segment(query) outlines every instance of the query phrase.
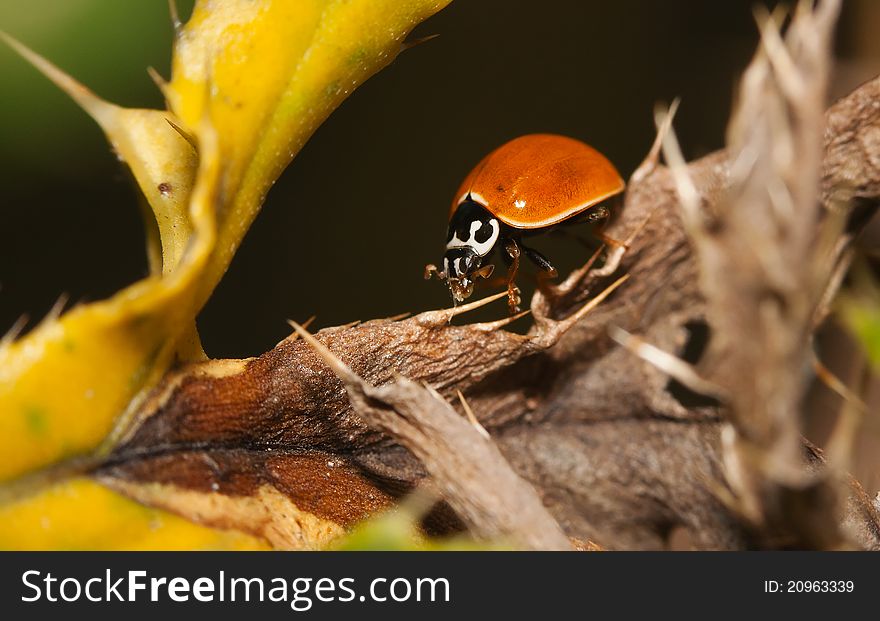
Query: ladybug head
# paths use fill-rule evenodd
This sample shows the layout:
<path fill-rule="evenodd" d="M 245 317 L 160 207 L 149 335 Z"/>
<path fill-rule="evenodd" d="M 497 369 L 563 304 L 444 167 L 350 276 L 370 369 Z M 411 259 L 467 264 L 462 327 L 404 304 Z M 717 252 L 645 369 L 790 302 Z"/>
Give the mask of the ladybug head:
<path fill-rule="evenodd" d="M 447 250 L 444 256 L 443 265 L 450 291 L 454 299 L 459 302 L 464 300 L 472 294 L 474 282 L 473 273 L 480 267 L 481 259 L 472 249 L 465 247 L 460 247 Z"/>
<path fill-rule="evenodd" d="M 492 252 L 499 239 L 501 227 L 497 219 L 482 206 L 471 199 L 469 194 L 457 207 L 450 220 L 447 237 L 447 242 L 442 271 L 437 274 L 446 279 L 455 302 L 463 301 L 472 294 L 475 279 L 479 277 L 488 278 L 493 270 L 492 264 L 482 267 L 483 263 Z"/>
<path fill-rule="evenodd" d="M 479 277 L 488 278 L 494 269 L 493 264 L 481 267 L 483 259 L 476 251 L 468 247 L 460 247 L 447 250 L 443 258 L 444 272 L 451 294 L 456 302 L 464 301 L 472 294 L 475 280 Z"/>

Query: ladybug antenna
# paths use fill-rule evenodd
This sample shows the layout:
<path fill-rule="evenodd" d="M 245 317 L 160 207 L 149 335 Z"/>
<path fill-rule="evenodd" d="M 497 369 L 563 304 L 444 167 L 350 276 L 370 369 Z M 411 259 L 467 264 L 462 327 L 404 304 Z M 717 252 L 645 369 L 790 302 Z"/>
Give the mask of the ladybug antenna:
<path fill-rule="evenodd" d="M 429 280 L 435 276 L 441 281 L 447 279 L 447 275 L 446 271 L 441 271 L 433 264 L 429 264 L 425 266 L 424 275 L 424 280 Z"/>

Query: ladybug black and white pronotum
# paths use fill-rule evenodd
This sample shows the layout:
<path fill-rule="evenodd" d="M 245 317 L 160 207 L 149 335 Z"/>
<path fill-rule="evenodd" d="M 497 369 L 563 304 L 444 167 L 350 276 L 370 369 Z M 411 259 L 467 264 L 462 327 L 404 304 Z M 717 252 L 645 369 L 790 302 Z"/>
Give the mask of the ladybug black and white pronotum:
<path fill-rule="evenodd" d="M 583 142 L 563 136 L 548 134 L 534 134 L 516 138 L 490 153 L 468 175 L 457 192 L 452 205 L 442 270 L 433 265 L 426 266 L 425 278 L 435 275 L 447 282 L 455 302 L 470 297 L 476 278 L 489 278 L 495 266 L 486 263 L 497 247 L 508 266 L 508 300 L 512 313 L 518 309 L 519 293 L 514 281 L 522 253 L 552 278 L 557 272 L 546 257 L 523 243 L 522 237 L 544 232 L 562 223 L 599 220 L 608 217 L 608 210 L 600 203 L 624 191 L 625 184 L 617 170 L 602 154 Z"/>

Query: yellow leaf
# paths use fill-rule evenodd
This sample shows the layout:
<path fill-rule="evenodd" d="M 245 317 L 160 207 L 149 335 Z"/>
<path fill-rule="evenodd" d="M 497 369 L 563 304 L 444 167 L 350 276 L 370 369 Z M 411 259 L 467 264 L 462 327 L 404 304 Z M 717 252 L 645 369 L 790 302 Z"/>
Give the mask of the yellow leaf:
<path fill-rule="evenodd" d="M 0 482 L 69 457 L 92 451 L 107 435 L 141 389 L 154 383 L 169 366 L 177 340 L 198 309 L 195 286 L 202 274 L 215 243 L 214 212 L 219 173 L 213 130 L 203 124 L 200 129 L 202 152 L 198 181 L 191 197 L 188 216 L 194 230 L 177 268 L 167 275 L 150 277 L 126 288 L 108 300 L 75 307 L 58 319 L 49 318 L 21 339 L 0 345 L 0 456 Z"/>
<path fill-rule="evenodd" d="M 78 478 L 46 488 L 38 494 L 0 506 L 0 550 L 251 550 L 268 549 L 268 545 L 261 540 L 235 530 L 219 530 L 196 524 L 170 513 L 141 505 L 88 479 Z"/>
<path fill-rule="evenodd" d="M 177 354 L 188 359 L 202 353 L 194 327 L 195 317 L 223 275 L 270 186 L 319 125 L 358 85 L 393 60 L 410 29 L 447 4 L 449 0 L 198 0 L 190 22 L 178 34 L 173 61 L 173 79 L 163 89 L 173 112 L 124 109 L 102 101 L 49 63 L 13 41 L 7 41 L 78 101 L 101 125 L 117 152 L 127 162 L 156 216 L 163 255 L 163 272 L 134 284 L 105 301 L 79 306 L 57 319 L 51 317 L 18 341 L 0 344 L 0 483 L 69 457 L 92 452 L 115 429 L 125 429 L 125 412 L 134 410 L 133 400 L 161 376 Z M 169 120 L 191 137 L 199 153 L 170 125 Z"/>
<path fill-rule="evenodd" d="M 160 235 L 162 247 L 163 271 L 168 274 L 176 266 L 193 231 L 187 211 L 198 162 L 196 150 L 175 128 L 177 121 L 171 113 L 157 110 L 123 108 L 103 100 L 48 61 L 5 33 L 0 33 L 4 41 L 71 97 L 100 125 L 119 158 L 128 165 L 143 194 L 153 211 Z"/>
<path fill-rule="evenodd" d="M 176 42 L 171 81 L 165 91 L 170 107 L 187 127 L 198 121 L 208 108 L 219 135 L 221 157 L 224 163 L 223 206 L 218 215 L 218 245 L 200 287 L 199 299 L 205 301 L 221 278 L 272 184 L 325 118 L 360 84 L 391 62 L 401 50 L 404 38 L 417 24 L 446 6 L 449 0 L 197 0 L 192 16 Z"/>

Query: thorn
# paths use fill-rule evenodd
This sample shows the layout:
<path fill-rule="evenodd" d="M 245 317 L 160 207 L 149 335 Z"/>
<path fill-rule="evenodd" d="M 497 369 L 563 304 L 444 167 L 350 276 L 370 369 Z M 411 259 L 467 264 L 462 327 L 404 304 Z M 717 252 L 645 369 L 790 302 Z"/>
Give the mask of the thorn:
<path fill-rule="evenodd" d="M 380 321 L 391 322 L 399 321 L 408 317 L 413 313 L 409 312 L 404 312 L 399 314 L 388 317 L 380 320 Z"/>
<path fill-rule="evenodd" d="M 728 423 L 723 427 L 721 432 L 723 464 L 732 488 L 741 493 L 744 498 L 749 497 L 757 504 L 756 492 L 753 488 L 755 472 L 765 481 L 790 487 L 802 489 L 815 484 L 826 475 L 824 469 L 811 471 L 801 468 L 799 464 L 793 464 L 776 452 L 767 450 L 751 441 L 738 432 L 734 425 Z"/>
<path fill-rule="evenodd" d="M 563 323 L 574 324 L 595 308 L 611 294 L 616 289 L 629 279 L 629 274 L 625 274 L 618 279 L 613 283 L 607 287 L 595 297 L 590 300 L 573 315 L 563 320 Z"/>
<path fill-rule="evenodd" d="M 147 72 L 149 76 L 154 83 L 167 101 L 168 98 L 167 93 L 168 83 L 162 75 L 152 66 L 147 66 Z"/>
<path fill-rule="evenodd" d="M 418 315 L 414 318 L 420 325 L 428 327 L 440 326 L 444 324 L 448 324 L 454 317 L 486 305 L 494 301 L 507 297 L 507 291 L 503 291 L 498 293 L 467 304 L 451 308 L 425 312 Z"/>
<path fill-rule="evenodd" d="M 491 322 L 486 322 L 474 324 L 470 327 L 474 329 L 486 332 L 492 332 L 504 327 L 525 316 L 532 312 L 528 309 L 505 318 Z"/>
<path fill-rule="evenodd" d="M 700 199 L 699 194 L 690 176 L 675 133 L 670 120 L 670 126 L 662 139 L 662 150 L 674 180 L 679 197 L 686 227 L 690 229 L 691 237 L 695 238 L 694 232 L 701 229 Z M 655 123 L 658 128 L 662 127 L 670 113 L 663 114 L 662 110 L 656 110 L 655 115 Z"/>
<path fill-rule="evenodd" d="M 316 318 L 316 315 L 312 315 L 300 324 L 303 329 L 307 329 L 313 322 Z M 295 341 L 299 336 L 295 329 L 295 322 L 292 320 L 287 320 L 287 323 L 292 327 L 294 327 L 294 333 L 287 338 L 291 341 Z"/>
<path fill-rule="evenodd" d="M 800 73 L 793 60 L 779 32 L 776 11 L 772 17 L 765 7 L 756 6 L 754 16 L 758 26 L 761 37 L 761 46 L 774 73 L 787 97 L 795 102 L 804 96 L 806 89 Z"/>
<path fill-rule="evenodd" d="M 867 404 L 855 393 L 851 390 L 819 360 L 814 350 L 812 358 L 813 369 L 818 379 L 828 388 L 839 396 L 846 402 L 850 403 L 861 413 L 867 413 Z"/>
<path fill-rule="evenodd" d="M 430 384 L 426 381 L 422 381 L 421 384 L 434 398 L 445 403 L 446 401 L 442 395 Z M 395 371 L 394 376 L 396 381 L 400 378 L 405 377 L 396 372 Z"/>
<path fill-rule="evenodd" d="M 568 294 L 578 286 L 587 276 L 595 263 L 602 254 L 606 246 L 602 245 L 595 250 L 586 263 L 569 274 L 563 282 L 557 285 L 548 284 L 547 290 L 550 295 L 546 296 L 552 299 L 561 297 Z M 540 289 L 538 293 L 543 293 Z"/>
<path fill-rule="evenodd" d="M 825 444 L 825 453 L 828 462 L 841 470 L 846 471 L 851 468 L 852 452 L 857 432 L 865 416 L 868 412 L 867 404 L 828 369 L 818 358 L 814 350 L 812 356 L 813 368 L 819 380 L 844 400 L 844 406 L 840 412 Z M 870 375 L 870 371 L 866 366 L 862 371 L 862 387 L 866 390 Z"/>
<path fill-rule="evenodd" d="M 593 266 L 600 256 L 605 248 L 602 244 L 590 257 L 585 265 L 581 268 L 585 273 L 589 271 Z"/>
<path fill-rule="evenodd" d="M 178 33 L 182 25 L 182 23 L 180 19 L 177 5 L 176 0 L 168 0 L 169 12 L 173 28 L 176 34 Z"/>
<path fill-rule="evenodd" d="M 54 321 L 58 319 L 63 311 L 64 308 L 69 300 L 68 294 L 62 293 L 50 309 L 44 318 L 41 320 L 40 325 L 46 324 Z"/>
<path fill-rule="evenodd" d="M 632 246 L 635 240 L 643 231 L 647 226 L 656 210 L 649 210 L 646 216 L 642 221 L 622 242 L 618 242 L 608 254 L 605 262 L 602 267 L 593 272 L 591 276 L 596 279 L 610 276 L 617 271 L 625 254 Z"/>
<path fill-rule="evenodd" d="M 16 39 L 0 30 L 0 38 L 15 51 L 70 97 L 103 127 L 113 112 L 117 107 L 103 100 L 87 88 L 42 56 L 38 54 Z"/>
<path fill-rule="evenodd" d="M 481 435 L 487 439 L 491 439 L 491 436 L 478 420 L 465 398 L 461 390 L 456 390 L 457 394 L 461 404 L 469 421 L 477 430 Z"/>
<path fill-rule="evenodd" d="M 198 153 L 198 149 L 195 137 L 193 136 L 174 122 L 167 118 L 166 117 L 166 122 L 175 130 L 180 134 L 182 138 L 188 142 L 193 148 Z"/>
<path fill-rule="evenodd" d="M 824 28 L 829 31 L 831 27 L 829 24 L 833 24 L 839 15 L 842 7 L 842 0 L 825 0 L 816 7 L 816 19 L 821 23 L 825 23 Z"/>
<path fill-rule="evenodd" d="M 401 47 L 401 53 L 417 46 L 423 44 L 440 36 L 438 32 L 438 34 L 434 34 L 409 40 L 404 42 Z"/>
<path fill-rule="evenodd" d="M 676 97 L 666 112 L 662 122 L 657 127 L 657 132 L 653 143 L 647 155 L 643 161 L 630 177 L 630 184 L 638 183 L 643 180 L 655 170 L 659 162 L 659 157 L 664 139 L 666 135 L 671 129 L 672 123 L 681 102 L 681 97 Z M 657 111 L 655 109 L 655 119 L 657 115 Z"/>
<path fill-rule="evenodd" d="M 617 270 L 627 250 L 627 245 L 622 244 L 615 247 L 608 253 L 605 264 L 590 275 L 595 278 L 604 278 L 609 276 Z M 604 250 L 605 246 L 602 247 Z"/>
<path fill-rule="evenodd" d="M 619 327 L 611 325 L 608 329 L 610 337 L 636 356 L 649 363 L 662 372 L 678 381 L 685 386 L 696 393 L 712 397 L 723 402 L 727 401 L 726 393 L 721 387 L 701 377 L 691 365 L 677 357 L 651 344 Z"/>
<path fill-rule="evenodd" d="M 29 317 L 26 315 L 21 315 L 13 324 L 2 338 L 0 338 L 0 349 L 1 349 L 13 343 L 22 332 L 28 323 Z"/>
<path fill-rule="evenodd" d="M 537 323 L 537 330 L 530 335 L 529 343 L 534 347 L 545 349 L 556 343 L 565 332 L 608 297 L 611 293 L 629 279 L 628 274 L 621 277 L 581 307 L 578 311 L 561 321 L 557 321 L 544 317 L 540 318 Z"/>
<path fill-rule="evenodd" d="M 361 381 L 357 375 L 323 344 L 319 341 L 302 326 L 292 320 L 288 322 L 296 332 L 325 362 L 331 369 L 344 383 L 349 384 L 360 385 Z"/>

